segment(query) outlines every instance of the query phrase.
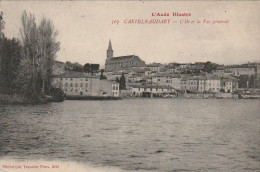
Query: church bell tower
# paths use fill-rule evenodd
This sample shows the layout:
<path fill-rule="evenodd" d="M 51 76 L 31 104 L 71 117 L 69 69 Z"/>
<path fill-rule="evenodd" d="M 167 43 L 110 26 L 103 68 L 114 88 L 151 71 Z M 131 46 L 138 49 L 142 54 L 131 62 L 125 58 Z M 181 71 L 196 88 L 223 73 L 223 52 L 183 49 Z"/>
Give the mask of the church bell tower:
<path fill-rule="evenodd" d="M 107 59 L 112 58 L 113 58 L 113 51 L 111 41 L 110 39 L 109 42 L 107 53 Z"/>

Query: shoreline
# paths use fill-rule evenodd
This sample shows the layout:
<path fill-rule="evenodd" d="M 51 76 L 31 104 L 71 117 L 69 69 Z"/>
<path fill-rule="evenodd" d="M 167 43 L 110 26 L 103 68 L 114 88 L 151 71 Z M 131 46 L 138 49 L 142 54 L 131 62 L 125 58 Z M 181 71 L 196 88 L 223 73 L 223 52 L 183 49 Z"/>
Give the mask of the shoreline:
<path fill-rule="evenodd" d="M 133 99 L 255 99 L 259 101 L 260 97 L 247 97 L 245 98 L 240 96 L 236 94 L 235 96 L 227 97 L 207 96 L 203 97 L 202 95 L 190 94 L 185 95 L 187 96 L 177 97 L 134 97 L 130 96 L 124 97 L 110 97 L 90 96 L 71 96 L 65 97 L 64 101 L 67 100 L 73 100 L 92 101 L 109 101 L 114 100 Z M 38 101 L 34 101 L 29 99 L 27 99 L 19 95 L 10 95 L 0 94 L 0 105 L 34 105 L 45 104 L 53 102 L 59 102 L 54 100 L 51 96 L 46 96 L 42 98 Z"/>

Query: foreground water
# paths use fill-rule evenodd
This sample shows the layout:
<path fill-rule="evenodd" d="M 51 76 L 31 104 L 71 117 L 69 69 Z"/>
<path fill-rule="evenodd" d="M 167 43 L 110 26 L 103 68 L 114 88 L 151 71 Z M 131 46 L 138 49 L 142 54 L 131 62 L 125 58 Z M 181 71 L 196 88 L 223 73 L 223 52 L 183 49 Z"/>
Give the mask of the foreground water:
<path fill-rule="evenodd" d="M 7 171 L 12 169 L 4 169 L 2 165 L 24 164 L 25 159 L 31 165 L 38 165 L 42 162 L 59 165 L 61 169 L 68 162 L 72 162 L 75 168 L 87 171 L 103 168 L 114 168 L 110 171 L 120 170 L 125 171 L 224 171 L 260 171 L 260 100 L 224 100 L 164 99 L 128 99 L 118 101 L 67 101 L 60 103 L 51 103 L 46 105 L 26 106 L 0 106 L 0 170 Z M 90 164 L 94 168 L 89 168 L 86 164 Z"/>

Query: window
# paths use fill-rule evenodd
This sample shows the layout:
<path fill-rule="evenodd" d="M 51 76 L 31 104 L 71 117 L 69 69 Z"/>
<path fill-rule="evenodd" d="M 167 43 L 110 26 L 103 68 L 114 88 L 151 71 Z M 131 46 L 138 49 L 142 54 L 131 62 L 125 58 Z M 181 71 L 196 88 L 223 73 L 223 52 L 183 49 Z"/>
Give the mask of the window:
<path fill-rule="evenodd" d="M 65 87 L 68 87 L 68 83 L 65 83 Z"/>
<path fill-rule="evenodd" d="M 78 83 L 75 83 L 75 87 L 78 87 Z"/>
<path fill-rule="evenodd" d="M 150 91 L 152 91 L 152 88 L 150 88 Z"/>
<path fill-rule="evenodd" d="M 88 87 L 88 83 L 87 84 L 86 82 L 85 87 Z"/>
<path fill-rule="evenodd" d="M 88 78 L 86 78 L 86 81 L 88 81 Z"/>
<path fill-rule="evenodd" d="M 74 78 L 69 79 L 72 81 L 73 79 Z"/>
<path fill-rule="evenodd" d="M 87 92 L 89 90 L 86 89 L 85 91 Z"/>
<path fill-rule="evenodd" d="M 73 85 L 74 84 L 70 83 L 70 87 L 73 87 Z"/>
<path fill-rule="evenodd" d="M 138 88 L 138 91 L 140 91 L 140 88 Z"/>
<path fill-rule="evenodd" d="M 83 87 L 83 83 L 82 84 L 81 82 L 80 87 Z"/>
<path fill-rule="evenodd" d="M 62 78 L 59 79 L 62 81 Z"/>

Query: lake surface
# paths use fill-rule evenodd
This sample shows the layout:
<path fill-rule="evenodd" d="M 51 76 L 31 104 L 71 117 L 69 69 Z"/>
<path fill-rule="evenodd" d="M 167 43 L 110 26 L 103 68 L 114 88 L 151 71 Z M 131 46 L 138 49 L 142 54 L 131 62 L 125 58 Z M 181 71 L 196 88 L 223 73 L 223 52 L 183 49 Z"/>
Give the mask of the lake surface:
<path fill-rule="evenodd" d="M 24 106 L 0 106 L 0 159 L 29 160 L 40 160 L 72 162 L 79 164 L 91 164 L 97 167 L 114 167 L 126 171 L 253 171 L 260 171 L 260 100 L 254 100 L 186 99 L 126 99 L 117 101 L 65 101 L 61 103 L 52 103 L 44 105 Z"/>

